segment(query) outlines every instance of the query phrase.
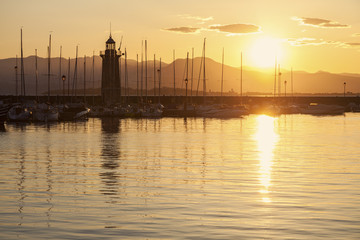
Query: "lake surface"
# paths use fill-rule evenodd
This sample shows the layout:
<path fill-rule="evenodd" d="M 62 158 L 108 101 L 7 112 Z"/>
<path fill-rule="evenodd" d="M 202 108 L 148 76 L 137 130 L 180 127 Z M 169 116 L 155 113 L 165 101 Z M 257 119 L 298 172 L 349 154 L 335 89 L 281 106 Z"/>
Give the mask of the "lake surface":
<path fill-rule="evenodd" d="M 275 118 L 263 115 L 250 115 L 240 119 L 163 118 L 155 120 L 143 119 L 90 119 L 85 122 L 54 123 L 49 125 L 35 124 L 5 124 L 5 131 L 0 132 L 0 239 L 360 239 L 360 114 L 348 113 L 344 116 L 283 115 Z"/>

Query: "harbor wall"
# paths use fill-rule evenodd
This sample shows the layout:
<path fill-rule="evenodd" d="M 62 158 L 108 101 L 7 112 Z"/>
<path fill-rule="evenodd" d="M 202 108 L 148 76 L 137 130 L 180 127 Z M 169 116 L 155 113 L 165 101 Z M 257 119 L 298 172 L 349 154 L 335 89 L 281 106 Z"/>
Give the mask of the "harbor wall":
<path fill-rule="evenodd" d="M 360 104 L 360 96 L 286 96 L 279 97 L 267 96 L 246 96 L 242 97 L 236 96 L 207 96 L 204 101 L 208 104 L 223 104 L 236 105 L 240 104 L 253 105 L 267 105 L 275 103 L 279 105 L 292 104 L 306 104 L 313 103 L 334 104 L 346 106 L 350 103 Z M 186 96 L 159 96 L 149 96 L 141 98 L 136 96 L 130 96 L 126 97 L 122 96 L 122 104 L 127 104 L 145 102 L 157 103 L 159 102 L 165 105 L 177 105 L 182 104 L 186 101 Z M 101 96 L 89 96 L 89 95 L 84 98 L 84 96 L 70 97 L 72 96 L 50 96 L 50 102 L 58 104 L 72 102 L 85 102 L 90 105 L 102 105 L 102 100 Z M 29 101 L 48 102 L 48 96 L 42 96 L 36 97 L 34 96 L 18 97 L 11 95 L 0 96 L 0 100 L 5 100 L 9 102 Z M 203 104 L 204 100 L 204 96 L 187 96 L 187 104 Z"/>

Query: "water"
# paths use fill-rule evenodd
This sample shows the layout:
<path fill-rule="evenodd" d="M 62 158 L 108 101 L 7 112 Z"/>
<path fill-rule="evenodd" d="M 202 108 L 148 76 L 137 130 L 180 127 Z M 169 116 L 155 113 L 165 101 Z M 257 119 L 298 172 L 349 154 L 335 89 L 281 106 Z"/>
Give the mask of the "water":
<path fill-rule="evenodd" d="M 360 126 L 360 115 L 351 113 L 344 116 L 328 116 L 286 115 L 275 118 L 261 115 L 252 115 L 239 119 L 179 119 L 165 118 L 156 120 L 114 119 L 91 119 L 86 122 L 49 124 L 6 124 L 6 131 L 0 132 L 0 239 L 360 239 L 360 150 L 359 146 Z"/>

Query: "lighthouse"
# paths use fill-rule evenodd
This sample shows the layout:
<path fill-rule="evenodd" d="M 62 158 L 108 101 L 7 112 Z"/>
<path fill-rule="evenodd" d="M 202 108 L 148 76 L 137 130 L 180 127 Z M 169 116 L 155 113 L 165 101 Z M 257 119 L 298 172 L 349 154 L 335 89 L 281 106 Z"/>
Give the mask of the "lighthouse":
<path fill-rule="evenodd" d="M 121 91 L 120 86 L 119 67 L 119 63 L 120 53 L 116 51 L 115 41 L 112 39 L 111 32 L 109 38 L 106 42 L 106 50 L 99 53 L 102 59 L 102 77 L 101 90 L 102 100 L 104 104 L 109 105 L 113 104 L 120 101 Z"/>

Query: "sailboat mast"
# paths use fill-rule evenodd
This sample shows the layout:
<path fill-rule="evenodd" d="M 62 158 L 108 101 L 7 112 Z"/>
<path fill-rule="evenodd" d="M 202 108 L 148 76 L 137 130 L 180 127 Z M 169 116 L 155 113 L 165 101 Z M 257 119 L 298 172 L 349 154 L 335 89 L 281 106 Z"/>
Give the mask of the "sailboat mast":
<path fill-rule="evenodd" d="M 294 96 L 293 89 L 293 68 L 291 68 L 291 86 L 292 98 Z"/>
<path fill-rule="evenodd" d="M 142 40 L 141 51 L 141 89 L 140 93 L 141 97 L 141 103 L 143 100 L 143 42 Z"/>
<path fill-rule="evenodd" d="M 173 81 L 174 91 L 174 96 L 176 96 L 176 79 L 175 64 L 175 50 L 173 50 L 173 77 L 174 83 Z"/>
<path fill-rule="evenodd" d="M 17 99 L 18 97 L 18 55 L 16 55 L 16 59 L 15 72 L 15 93 Z M 18 102 L 18 99 L 17 100 Z"/>
<path fill-rule="evenodd" d="M 154 72 L 154 83 L 153 81 L 154 85 L 154 99 L 156 95 L 156 62 L 155 53 L 154 55 L 154 64 L 153 68 Z"/>
<path fill-rule="evenodd" d="M 161 90 L 161 57 L 159 60 L 159 71 L 158 69 L 159 75 L 159 102 L 160 104 Z"/>
<path fill-rule="evenodd" d="M 281 94 L 281 75 L 280 68 L 280 64 L 278 64 L 278 95 L 280 98 Z"/>
<path fill-rule="evenodd" d="M 84 87 L 84 91 L 83 89 L 84 93 L 83 95 L 84 99 L 84 103 L 86 104 L 86 55 L 84 55 L 84 83 L 83 81 Z"/>
<path fill-rule="evenodd" d="M 124 75 L 125 81 L 125 103 L 127 103 L 128 97 L 128 79 L 127 64 L 127 51 L 125 47 L 125 73 L 124 71 L 125 77 Z"/>
<path fill-rule="evenodd" d="M 73 91 L 73 95 L 76 99 L 77 95 L 77 71 L 78 55 L 78 46 L 76 46 L 76 54 L 75 65 L 74 70 Z"/>
<path fill-rule="evenodd" d="M 95 54 L 94 52 L 96 51 L 93 51 L 92 71 L 92 83 L 93 87 L 92 85 L 93 89 L 93 99 L 92 104 L 94 105 L 95 85 L 95 68 L 94 70 L 95 66 L 95 59 L 94 54 Z"/>
<path fill-rule="evenodd" d="M 36 100 L 38 100 L 38 70 L 37 55 L 37 49 L 35 49 L 35 76 L 36 80 L 35 87 L 36 89 L 35 90 Z"/>
<path fill-rule="evenodd" d="M 221 81 L 221 101 L 223 101 L 222 96 L 223 98 L 223 83 L 224 69 L 224 49 L 223 47 L 222 56 L 222 66 Z"/>
<path fill-rule="evenodd" d="M 206 38 L 204 38 L 203 55 L 203 62 L 204 60 L 203 69 L 203 89 L 204 105 L 206 102 L 206 78 L 205 63 L 206 56 L 205 54 L 205 50 Z"/>
<path fill-rule="evenodd" d="M 241 100 L 240 98 L 241 105 L 243 102 L 243 55 L 241 51 L 241 69 L 240 84 L 240 94 Z"/>
<path fill-rule="evenodd" d="M 25 96 L 25 85 L 24 70 L 23 53 L 23 48 L 22 31 L 22 27 L 21 30 L 21 95 Z"/>
<path fill-rule="evenodd" d="M 62 46 L 60 46 L 60 51 L 59 66 L 59 91 L 61 88 L 62 76 L 61 65 L 62 51 Z"/>
<path fill-rule="evenodd" d="M 139 96 L 139 68 L 138 53 L 137 55 L 137 75 L 136 73 L 137 81 L 137 88 L 136 95 L 138 99 Z"/>
<path fill-rule="evenodd" d="M 276 96 L 276 86 L 277 72 L 277 57 L 275 57 L 275 69 L 274 78 L 275 76 L 274 81 L 274 99 Z"/>
<path fill-rule="evenodd" d="M 193 76 L 194 62 L 194 48 L 192 48 L 192 60 L 191 75 L 191 89 L 190 94 L 191 98 L 191 102 L 192 104 L 192 99 L 193 85 Z"/>
<path fill-rule="evenodd" d="M 147 80 L 147 40 L 145 40 L 145 89 L 146 87 L 145 92 L 145 97 L 146 103 L 148 102 L 147 97 L 148 97 L 148 93 Z"/>
<path fill-rule="evenodd" d="M 70 96 L 70 58 L 69 56 L 68 63 L 68 92 L 67 90 L 68 94 L 66 95 Z"/>
<path fill-rule="evenodd" d="M 51 33 L 49 36 L 48 56 L 48 101 L 50 101 L 50 82 L 51 66 Z"/>

